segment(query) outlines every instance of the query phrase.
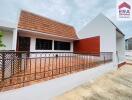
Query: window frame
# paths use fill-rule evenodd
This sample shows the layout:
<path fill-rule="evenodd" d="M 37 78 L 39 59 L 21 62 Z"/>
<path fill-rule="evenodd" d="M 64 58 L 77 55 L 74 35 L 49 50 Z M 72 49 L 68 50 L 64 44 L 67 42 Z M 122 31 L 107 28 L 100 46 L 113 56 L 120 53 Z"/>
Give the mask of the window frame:
<path fill-rule="evenodd" d="M 62 41 L 56 40 L 54 40 L 54 50 L 55 50 L 59 51 L 57 50 L 62 51 L 71 51 L 71 42 Z M 63 45 L 62 48 L 60 47 L 57 48 L 56 46 L 57 44 L 56 43 L 58 42 L 58 45 L 60 41 L 60 45 Z M 65 47 L 66 47 L 68 46 L 63 46 L 65 45 L 69 45 L 69 47 L 65 49 Z M 67 43 L 69 44 L 66 44 Z"/>
<path fill-rule="evenodd" d="M 36 38 L 35 50 L 52 50 L 53 48 L 52 48 L 52 45 L 53 45 L 53 40 L 50 40 L 50 39 L 42 39 L 42 38 Z M 44 44 L 44 42 L 46 43 L 47 42 L 48 44 Z M 37 43 L 39 44 L 39 46 L 37 46 Z M 50 43 L 48 43 L 49 41 Z M 48 47 L 46 45 L 48 45 Z M 47 48 L 46 47 L 47 47 Z"/>

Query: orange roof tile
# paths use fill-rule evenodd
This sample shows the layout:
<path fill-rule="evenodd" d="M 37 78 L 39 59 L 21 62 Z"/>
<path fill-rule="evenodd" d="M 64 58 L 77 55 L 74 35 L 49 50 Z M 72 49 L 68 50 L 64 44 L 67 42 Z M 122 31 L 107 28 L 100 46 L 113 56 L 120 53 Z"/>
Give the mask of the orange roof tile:
<path fill-rule="evenodd" d="M 64 24 L 50 19 L 37 15 L 30 12 L 24 11 L 22 10 L 20 15 L 20 19 L 18 24 L 18 28 L 23 29 L 34 31 L 45 33 L 52 35 L 61 36 L 61 37 L 70 38 L 77 39 L 77 37 L 74 27 L 73 27 L 69 25 Z"/>

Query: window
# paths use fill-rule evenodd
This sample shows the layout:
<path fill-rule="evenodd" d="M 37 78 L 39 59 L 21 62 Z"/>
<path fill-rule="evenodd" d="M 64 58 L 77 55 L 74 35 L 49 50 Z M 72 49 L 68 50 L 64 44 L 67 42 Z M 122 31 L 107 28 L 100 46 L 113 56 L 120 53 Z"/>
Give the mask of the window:
<path fill-rule="evenodd" d="M 52 50 L 52 40 L 41 39 L 37 38 L 36 41 L 36 50 Z"/>
<path fill-rule="evenodd" d="M 70 42 L 66 42 L 58 41 L 54 41 L 54 50 L 70 50 Z"/>

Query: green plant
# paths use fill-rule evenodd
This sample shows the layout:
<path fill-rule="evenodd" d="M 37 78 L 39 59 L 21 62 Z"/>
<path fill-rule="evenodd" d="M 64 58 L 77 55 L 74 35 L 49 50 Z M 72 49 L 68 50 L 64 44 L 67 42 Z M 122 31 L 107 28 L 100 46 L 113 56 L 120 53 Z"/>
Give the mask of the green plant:
<path fill-rule="evenodd" d="M 4 32 L 2 31 L 0 31 L 0 47 L 4 47 L 6 46 L 2 43 L 2 39 Z"/>

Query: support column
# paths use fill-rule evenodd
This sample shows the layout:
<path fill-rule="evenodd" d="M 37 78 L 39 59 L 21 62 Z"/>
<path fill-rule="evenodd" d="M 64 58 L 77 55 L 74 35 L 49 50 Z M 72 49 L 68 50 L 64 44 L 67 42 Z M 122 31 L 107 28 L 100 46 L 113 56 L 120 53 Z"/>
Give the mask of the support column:
<path fill-rule="evenodd" d="M 52 40 L 52 51 L 54 51 L 54 40 Z"/>
<path fill-rule="evenodd" d="M 15 50 L 16 52 L 17 40 L 17 29 L 14 29 L 13 32 L 13 39 L 12 46 L 12 50 Z"/>

